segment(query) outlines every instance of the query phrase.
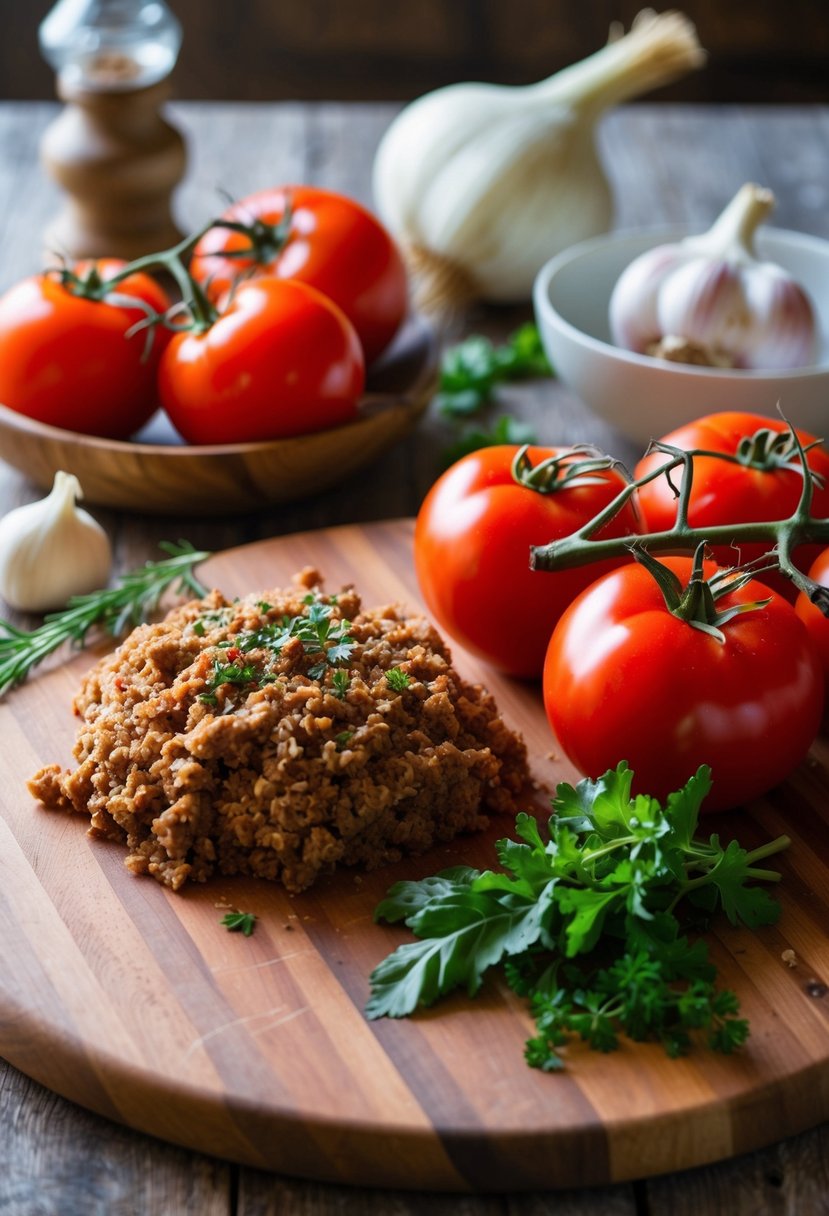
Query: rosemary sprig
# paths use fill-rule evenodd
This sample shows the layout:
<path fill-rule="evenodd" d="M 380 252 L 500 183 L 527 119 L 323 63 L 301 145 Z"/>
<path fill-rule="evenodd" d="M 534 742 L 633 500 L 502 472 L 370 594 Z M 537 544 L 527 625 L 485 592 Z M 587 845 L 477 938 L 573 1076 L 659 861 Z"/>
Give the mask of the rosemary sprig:
<path fill-rule="evenodd" d="M 189 593 L 200 598 L 207 593 L 193 573 L 194 567 L 209 557 L 210 552 L 197 550 L 188 542 L 182 539 L 178 543 L 161 542 L 160 547 L 171 556 L 160 561 L 149 561 L 141 568 L 122 575 L 115 586 L 71 598 L 66 608 L 46 616 L 42 625 L 31 631 L 22 630 L 0 619 L 0 697 L 24 679 L 32 668 L 65 642 L 72 641 L 82 646 L 90 629 L 96 626 L 115 636 L 146 619 L 156 610 L 163 593 L 174 584 L 178 594 Z"/>

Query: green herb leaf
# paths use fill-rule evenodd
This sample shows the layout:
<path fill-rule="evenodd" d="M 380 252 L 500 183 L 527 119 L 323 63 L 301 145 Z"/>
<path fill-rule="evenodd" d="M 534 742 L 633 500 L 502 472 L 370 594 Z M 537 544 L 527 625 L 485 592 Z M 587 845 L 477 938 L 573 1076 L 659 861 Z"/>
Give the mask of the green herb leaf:
<path fill-rule="evenodd" d="M 242 932 L 247 938 L 253 934 L 257 919 L 256 915 L 252 913 L 234 912 L 229 912 L 222 919 L 221 924 L 232 932 Z"/>
<path fill-rule="evenodd" d="M 524 1052 L 529 1065 L 549 1071 L 563 1067 L 561 1051 L 573 1035 L 600 1051 L 614 1050 L 620 1036 L 659 1041 L 670 1056 L 684 1054 L 698 1038 L 718 1051 L 738 1048 L 749 1033 L 734 993 L 716 988 L 716 972 L 703 939 L 689 940 L 675 909 L 722 908 L 730 919 L 756 927 L 775 920 L 779 908 L 760 884 L 780 877 L 756 863 L 789 844 L 785 836 L 749 853 L 733 841 L 723 848 L 715 835 L 706 840 L 694 837 L 701 803 L 711 784 L 705 765 L 662 806 L 655 798 L 632 794 L 633 775 L 623 762 L 600 778 L 557 787 L 546 843 L 534 818 L 523 813 L 516 819 L 516 839 L 504 838 L 495 844 L 500 870 L 482 871 L 461 866 L 422 880 L 395 884 L 374 915 L 392 922 L 404 921 L 419 940 L 403 944 L 373 970 L 367 1017 L 404 1016 L 460 986 L 474 996 L 488 970 L 501 964 L 510 987 L 529 1001 L 537 1027 Z"/>
<path fill-rule="evenodd" d="M 522 953 L 539 938 L 543 920 L 550 906 L 551 893 L 542 892 L 537 902 L 516 900 L 503 902 L 490 893 L 481 893 L 456 887 L 450 893 L 435 895 L 405 921 L 422 939 L 400 947 L 375 969 L 371 977 L 372 995 L 366 1007 L 368 1018 L 405 1016 L 421 1005 L 430 1005 L 440 996 L 462 985 L 471 996 L 478 990 L 485 972 L 505 955 Z"/>
<path fill-rule="evenodd" d="M 486 447 L 505 444 L 514 445 L 533 444 L 537 443 L 537 436 L 531 426 L 508 415 L 501 416 L 490 430 L 474 429 L 463 433 L 457 441 L 444 451 L 444 460 L 447 465 L 453 463 L 468 454 Z"/>
<path fill-rule="evenodd" d="M 386 680 L 389 686 L 393 691 L 402 692 L 408 688 L 410 683 L 410 678 L 407 673 L 396 667 L 392 667 L 386 673 Z"/>
<path fill-rule="evenodd" d="M 480 335 L 473 335 L 445 351 L 442 360 L 439 384 L 438 405 L 442 412 L 453 417 L 464 417 L 476 412 L 490 401 L 498 384 L 511 380 L 552 375 L 552 369 L 545 355 L 537 326 L 532 322 L 528 322 L 511 334 L 503 345 L 495 345 L 487 338 Z"/>

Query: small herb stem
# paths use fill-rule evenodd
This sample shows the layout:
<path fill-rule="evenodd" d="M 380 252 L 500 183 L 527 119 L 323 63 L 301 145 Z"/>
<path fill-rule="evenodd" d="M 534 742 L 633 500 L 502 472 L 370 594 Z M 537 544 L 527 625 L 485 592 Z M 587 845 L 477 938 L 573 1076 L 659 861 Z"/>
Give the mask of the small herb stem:
<path fill-rule="evenodd" d="M 786 835 L 781 835 L 772 841 L 748 853 L 746 859 L 749 865 L 785 850 L 791 845 L 791 838 Z"/>

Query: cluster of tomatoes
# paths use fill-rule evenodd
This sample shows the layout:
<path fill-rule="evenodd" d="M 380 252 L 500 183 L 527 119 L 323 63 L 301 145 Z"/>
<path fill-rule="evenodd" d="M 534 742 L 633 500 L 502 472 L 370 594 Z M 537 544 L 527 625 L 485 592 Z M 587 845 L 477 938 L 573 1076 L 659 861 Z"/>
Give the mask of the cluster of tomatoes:
<path fill-rule="evenodd" d="M 341 195 L 307 185 L 258 192 L 232 205 L 195 245 L 187 272 L 180 264 L 178 278 L 185 277 L 187 307 L 170 316 L 170 329 L 158 321 L 173 303 L 160 283 L 142 268 L 154 266 L 153 258 L 142 258 L 134 271 L 113 259 L 34 276 L 14 286 L 0 301 L 0 402 L 45 423 L 87 434 L 124 439 L 138 431 L 161 403 L 185 441 L 198 444 L 251 442 L 308 433 L 352 421 L 365 383 L 365 369 L 390 343 L 408 310 L 406 273 L 396 245 L 380 223 L 358 203 Z"/>
<path fill-rule="evenodd" d="M 706 629 L 704 617 L 692 624 L 672 610 L 671 590 L 680 595 L 691 578 L 692 558 L 661 557 L 668 597 L 647 567 L 626 556 L 551 572 L 530 569 L 530 549 L 572 534 L 595 518 L 628 484 L 615 467 L 601 467 L 573 449 L 530 448 L 523 459 L 524 474 L 514 468 L 516 448 L 494 446 L 469 455 L 450 468 L 432 488 L 419 513 L 415 535 L 416 570 L 424 599 L 440 626 L 464 647 L 511 675 L 542 679 L 546 711 L 560 746 L 580 771 L 595 778 L 626 758 L 641 790 L 664 799 L 704 763 L 712 768 L 714 787 L 706 809 L 732 808 L 766 792 L 788 775 L 804 757 L 819 731 L 829 670 L 829 620 L 802 594 L 794 606 L 792 584 L 772 571 L 729 591 L 716 601 L 718 626 Z M 687 524 L 702 529 L 789 518 L 798 505 L 805 481 L 797 459 L 779 455 L 785 424 L 747 413 L 710 415 L 664 438 L 675 449 L 726 454 L 695 456 Z M 664 531 L 674 526 L 682 471 L 654 476 L 596 533 L 596 539 Z M 813 478 L 812 517 L 829 518 L 829 450 L 816 444 L 805 456 Z M 715 546 L 703 573 L 709 581 L 719 568 L 755 559 L 767 546 L 735 543 Z M 796 550 L 795 563 L 829 586 L 829 549 L 807 545 Z M 656 452 L 643 458 L 633 474 L 638 483 L 668 458 Z M 797 432 L 805 448 L 812 436 Z"/>

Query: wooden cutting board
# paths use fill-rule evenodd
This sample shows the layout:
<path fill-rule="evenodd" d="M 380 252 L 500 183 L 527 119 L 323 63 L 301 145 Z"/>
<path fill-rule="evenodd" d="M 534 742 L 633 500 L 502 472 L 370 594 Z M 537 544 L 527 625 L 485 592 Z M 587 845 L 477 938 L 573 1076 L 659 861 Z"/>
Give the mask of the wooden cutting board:
<path fill-rule="evenodd" d="M 363 1185 L 489 1190 L 602 1184 L 697 1165 L 770 1143 L 829 1118 L 829 747 L 824 736 L 789 782 L 734 819 L 710 821 L 712 829 L 735 827 L 748 846 L 788 831 L 793 847 L 776 862 L 784 873 L 780 926 L 756 934 L 723 926 L 712 946 L 724 983 L 736 989 L 753 1030 L 747 1048 L 731 1059 L 703 1051 L 673 1062 L 655 1045 L 626 1045 L 612 1056 L 570 1049 L 566 1073 L 547 1076 L 526 1067 L 521 1050 L 532 1025 L 522 1001 L 490 982 L 475 1001 L 455 997 L 412 1019 L 369 1023 L 362 1014 L 370 970 L 407 932 L 372 922 L 372 910 L 393 881 L 459 863 L 490 866 L 492 840 L 511 831 L 511 820 L 401 865 L 367 874 L 344 870 L 295 899 L 265 881 L 219 879 L 176 895 L 125 870 L 121 848 L 88 839 L 83 818 L 45 812 L 28 797 L 24 781 L 45 761 L 69 763 L 76 724 L 69 707 L 89 653 L 31 679 L 0 706 L 0 1054 L 39 1082 L 107 1116 L 179 1144 L 285 1173 Z M 411 523 L 398 521 L 274 539 L 222 554 L 203 567 L 203 578 L 230 595 L 277 586 L 309 562 L 324 571 L 329 589 L 354 581 L 367 602 L 419 602 L 410 556 Z M 555 756 L 536 688 L 498 676 L 458 651 L 457 666 L 492 689 L 506 718 L 525 733 L 539 781 L 548 785 L 575 774 Z M 259 917 L 254 936 L 227 933 L 219 923 L 228 904 Z M 795 967 L 781 956 L 794 950 Z"/>

